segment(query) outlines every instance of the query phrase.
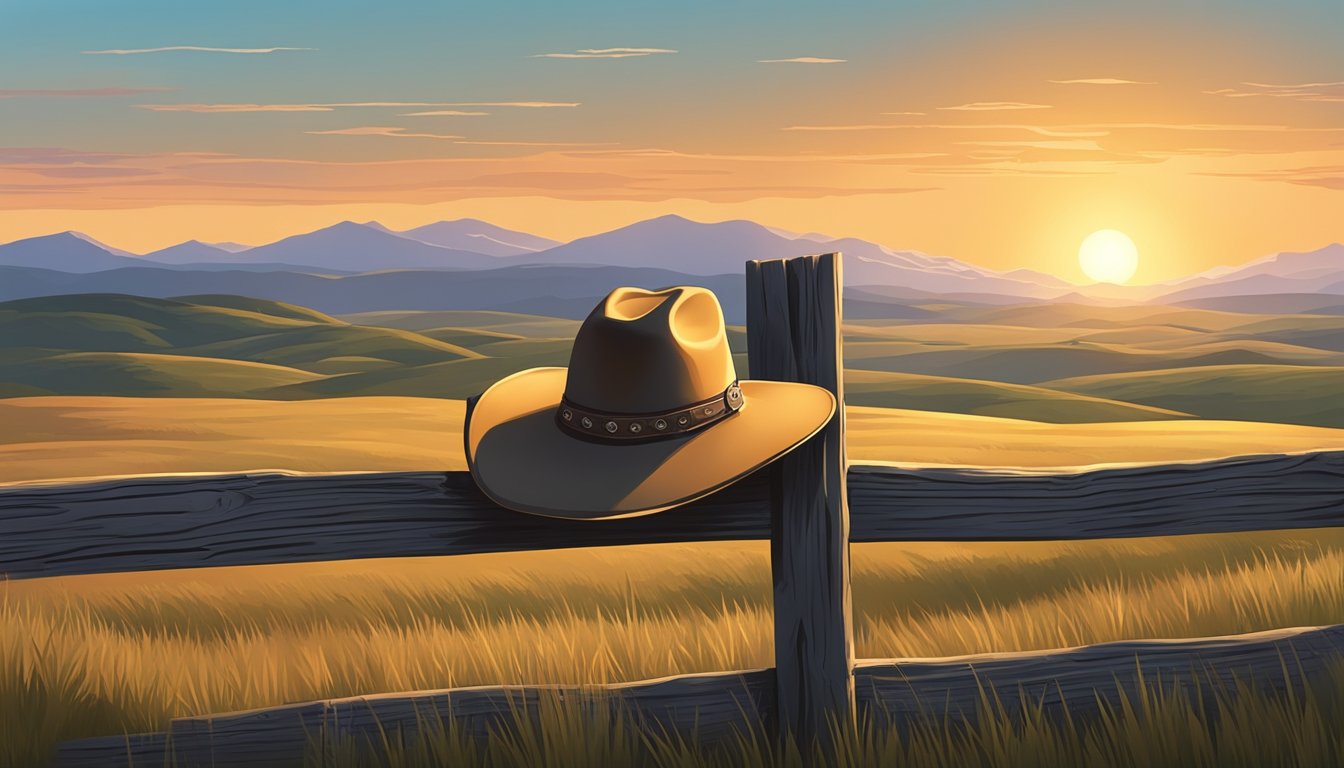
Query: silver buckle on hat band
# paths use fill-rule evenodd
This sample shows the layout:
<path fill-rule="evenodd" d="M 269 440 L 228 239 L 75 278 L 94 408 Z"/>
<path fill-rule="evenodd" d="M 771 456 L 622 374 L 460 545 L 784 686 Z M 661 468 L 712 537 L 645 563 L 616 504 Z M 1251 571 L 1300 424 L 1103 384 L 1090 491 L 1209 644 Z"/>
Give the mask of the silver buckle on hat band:
<path fill-rule="evenodd" d="M 728 417 L 742 408 L 744 398 L 739 384 L 736 380 L 719 395 L 675 410 L 648 414 L 619 414 L 582 407 L 563 397 L 557 411 L 557 422 L 570 431 L 592 439 L 618 441 L 641 440 L 670 435 L 680 435 L 703 428 Z"/>

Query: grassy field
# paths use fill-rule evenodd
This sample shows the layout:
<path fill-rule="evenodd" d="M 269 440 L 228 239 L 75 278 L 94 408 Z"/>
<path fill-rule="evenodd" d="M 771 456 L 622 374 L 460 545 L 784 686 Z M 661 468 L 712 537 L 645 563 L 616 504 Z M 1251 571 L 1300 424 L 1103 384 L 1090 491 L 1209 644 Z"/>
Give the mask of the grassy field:
<path fill-rule="evenodd" d="M 772 657 L 768 543 L 725 543 L 346 562 L 43 579 L 0 584 L 0 712 L 14 713 L 0 725 L 0 764 L 35 765 L 63 738 L 160 729 L 168 718 L 340 695 L 492 683 L 611 682 L 680 673 L 768 666 Z M 1198 636 L 1337 622 L 1344 614 L 1344 532 L 1328 530 L 1102 542 L 995 544 L 864 544 L 853 547 L 856 650 L 860 658 L 909 657 L 1060 647 L 1124 638 Z"/>
<path fill-rule="evenodd" d="M 771 658 L 768 545 L 726 542 L 407 560 L 362 561 L 0 582 L 0 766 L 41 766 L 57 740 L 162 728 L 168 718 L 330 696 L 487 683 L 604 682 L 769 665 Z M 299 307 L 236 297 L 202 296 L 166 301 L 116 297 L 53 298 L 0 304 L 0 399 L 0 442 L 0 483 L 161 472 L 463 470 L 461 399 L 521 367 L 563 364 L 577 321 L 498 312 L 383 312 L 336 318 Z M 1238 314 L 1181 307 L 949 306 L 933 321 L 862 320 L 845 324 L 850 460 L 1032 468 L 1201 459 L 1240 454 L 1344 448 L 1334 393 L 1344 354 L 1344 318 Z M 855 630 L 860 657 L 921 656 L 1049 648 L 1126 638 L 1200 636 L 1344 621 L 1344 529 L 1097 542 L 986 544 L 863 544 L 854 546 Z M 853 764 L 970 765 L 1329 765 L 1344 762 L 1343 668 L 1306 699 L 1285 702 L 1248 696 L 1218 712 L 1197 713 L 1181 696 L 1142 700 L 1085 731 L 994 721 L 966 733 L 947 723 L 923 724 L 905 739 L 883 732 L 846 744 Z M 473 755 L 446 734 L 402 755 L 341 754 L 335 764 L 617 765 L 647 756 L 649 744 L 557 711 L 544 732 Z M 745 741 L 716 764 L 804 764 Z M 707 759 L 678 745 L 659 744 L 656 765 L 700 765 Z M 729 330 L 740 360 L 742 330 Z M 165 397 L 110 397 L 107 390 Z"/>
<path fill-rule="evenodd" d="M 170 717 L 356 693 L 501 682 L 602 682 L 767 665 L 771 657 L 767 544 L 730 542 L 432 559 L 348 562 L 47 579 L 0 584 L 0 712 L 18 714 L 0 722 L 0 765 L 40 765 L 58 740 L 160 728 Z M 1321 530 L 1103 542 L 994 544 L 864 544 L 853 547 L 856 642 L 861 657 L 922 656 L 1059 647 L 1121 638 L 1197 636 L 1339 622 L 1344 615 L 1344 531 Z M 273 468 L 304 470 L 459 468 L 462 403 L 435 399 L 369 398 L 299 402 L 119 398 L 29 398 L 0 401 L 0 479 L 19 480 L 99 474 Z M 1196 421 L 1063 425 L 976 416 L 851 407 L 849 439 L 855 459 L 923 463 L 1037 466 L 1205 458 L 1233 453 L 1344 447 L 1344 431 L 1257 423 Z M 1000 740 L 995 750 L 1051 749 L 1062 765 L 1100 744 L 1124 756 L 1143 729 L 1122 712 L 1107 732 L 1063 735 L 1043 723 L 977 735 Z M 925 764 L 1011 764 L 973 756 L 989 746 L 954 734 L 930 732 L 922 741 L 892 743 L 888 734 L 853 747 L 866 759 L 901 754 Z M 1171 738 L 1208 738 L 1177 701 L 1158 702 Z M 1228 711 L 1240 718 L 1290 717 L 1270 701 L 1252 700 Z M 622 763 L 626 736 L 591 734 L 608 763 Z M 498 764 L 539 764 L 534 753 L 505 743 Z M 1331 722 L 1323 709 L 1291 716 L 1295 729 Z M 1218 764 L 1226 747 L 1205 745 L 1205 764 Z M 779 759 L 745 751 L 732 759 Z M 545 738 L 573 739 L 575 724 L 569 729 Z M 547 742 L 544 749 L 563 755 L 565 744 Z M 424 745 L 441 758 L 448 744 Z"/>
<path fill-rule="evenodd" d="M 172 398 L 36 397 L 0 400 L 0 482 L 173 472 L 222 472 L 267 469 L 315 471 L 465 470 L 461 439 L 463 402 L 430 398 L 370 397 L 299 401 Z M 851 406 L 847 410 L 850 460 L 925 465 L 1014 466 L 1032 468 L 1139 462 L 1187 461 L 1234 455 L 1344 448 L 1344 430 L 1254 422 L 1196 420 L 1066 424 L 936 412 Z"/>

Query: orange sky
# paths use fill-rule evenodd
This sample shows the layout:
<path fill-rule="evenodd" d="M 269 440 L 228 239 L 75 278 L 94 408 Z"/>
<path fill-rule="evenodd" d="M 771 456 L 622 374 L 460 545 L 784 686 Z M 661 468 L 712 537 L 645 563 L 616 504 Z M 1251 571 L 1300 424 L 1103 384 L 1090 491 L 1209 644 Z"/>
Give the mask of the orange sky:
<path fill-rule="evenodd" d="M 622 38 L 667 40 L 661 47 L 591 48 L 546 43 L 547 30 L 531 28 L 518 49 L 474 53 L 472 70 L 423 85 L 395 67 L 333 82 L 313 79 L 340 67 L 371 66 L 347 51 L 349 41 L 319 39 L 308 52 L 192 53 L 139 49 L 89 57 L 74 43 L 52 61 L 78 60 L 58 82 L 0 82 L 0 108 L 9 117 L 0 145 L 0 241 L 73 228 L 137 253 L 191 238 L 261 243 L 346 219 L 377 219 L 396 229 L 466 215 L 564 240 L 670 212 L 705 221 L 744 218 L 783 228 L 859 237 L 1002 269 L 1026 267 L 1081 281 L 1075 249 L 1088 232 L 1108 227 L 1128 233 L 1141 250 L 1136 282 L 1157 281 L 1282 250 L 1306 250 L 1344 239 L 1344 92 L 1334 40 L 1317 23 L 1117 8 L 1112 14 L 1047 12 L 926 18 L 923 37 L 879 11 L 775 32 L 782 42 L 706 39 L 694 24 Z M 450 55 L 439 46 L 412 58 L 422 64 Z M 776 62 L 800 56 L 826 63 Z"/>

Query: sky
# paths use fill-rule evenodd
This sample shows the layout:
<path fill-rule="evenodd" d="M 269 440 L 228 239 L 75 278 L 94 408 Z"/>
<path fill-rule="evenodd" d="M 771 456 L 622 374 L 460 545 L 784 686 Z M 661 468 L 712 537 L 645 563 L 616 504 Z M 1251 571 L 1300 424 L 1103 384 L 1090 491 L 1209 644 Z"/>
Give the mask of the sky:
<path fill-rule="evenodd" d="M 1114 2 L 654 3 L 382 2 L 107 2 L 103 0 L 0 0 L 0 242 L 72 228 L 138 253 L 192 238 L 258 244 L 347 219 L 380 221 L 397 229 L 466 215 L 564 240 L 672 212 L 703 221 L 747 218 L 773 227 L 857 237 L 1004 270 L 1030 268 L 1081 281 L 1076 249 L 1087 233 L 1107 228 L 1126 232 L 1140 249 L 1139 283 L 1159 281 L 1280 251 L 1314 249 L 1344 238 L 1344 8 L 1339 0 Z"/>

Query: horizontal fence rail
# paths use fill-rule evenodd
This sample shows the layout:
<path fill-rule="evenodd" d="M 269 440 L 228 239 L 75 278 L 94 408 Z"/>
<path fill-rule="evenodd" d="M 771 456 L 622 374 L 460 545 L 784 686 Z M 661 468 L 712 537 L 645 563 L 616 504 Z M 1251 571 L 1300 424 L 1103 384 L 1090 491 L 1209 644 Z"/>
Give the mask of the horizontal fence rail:
<path fill-rule="evenodd" d="M 91 573 L 387 557 L 446 555 L 650 543 L 769 539 L 770 525 L 765 479 L 756 475 L 688 506 L 652 516 L 596 522 L 548 519 L 504 510 L 481 495 L 466 472 L 417 472 L 304 475 L 267 472 L 229 475 L 126 478 L 67 484 L 0 487 L 0 576 L 14 579 Z M 852 541 L 982 541 L 1086 539 L 1344 526 L 1344 451 L 1240 457 L 1201 462 L 1129 466 L 1053 474 L 970 468 L 904 468 L 853 464 L 847 472 Z"/>
<path fill-rule="evenodd" d="M 662 735 L 686 737 L 708 745 L 736 736 L 769 732 L 775 697 L 773 669 L 704 675 L 691 675 L 610 687 L 497 686 L 352 697 L 234 713 L 176 719 L 165 733 L 85 739 L 61 744 L 55 761 L 60 768 L 194 766 L 261 768 L 304 765 L 305 751 L 377 747 L 421 733 L 454 733 L 479 740 L 535 720 L 546 702 L 578 703 L 587 717 L 606 717 Z M 1054 651 L 978 655 L 929 659 L 861 661 L 854 671 L 859 722 L 908 728 L 920 722 L 956 722 L 968 729 L 987 714 L 1018 720 L 1026 713 L 1059 722 L 1084 722 L 1103 711 L 1118 712 L 1124 701 L 1137 705 L 1139 695 L 1180 692 L 1216 711 L 1216 704 L 1250 690 L 1259 695 L 1304 691 L 1303 684 L 1344 662 L 1344 624 L 1179 641 L 1125 641 Z"/>

